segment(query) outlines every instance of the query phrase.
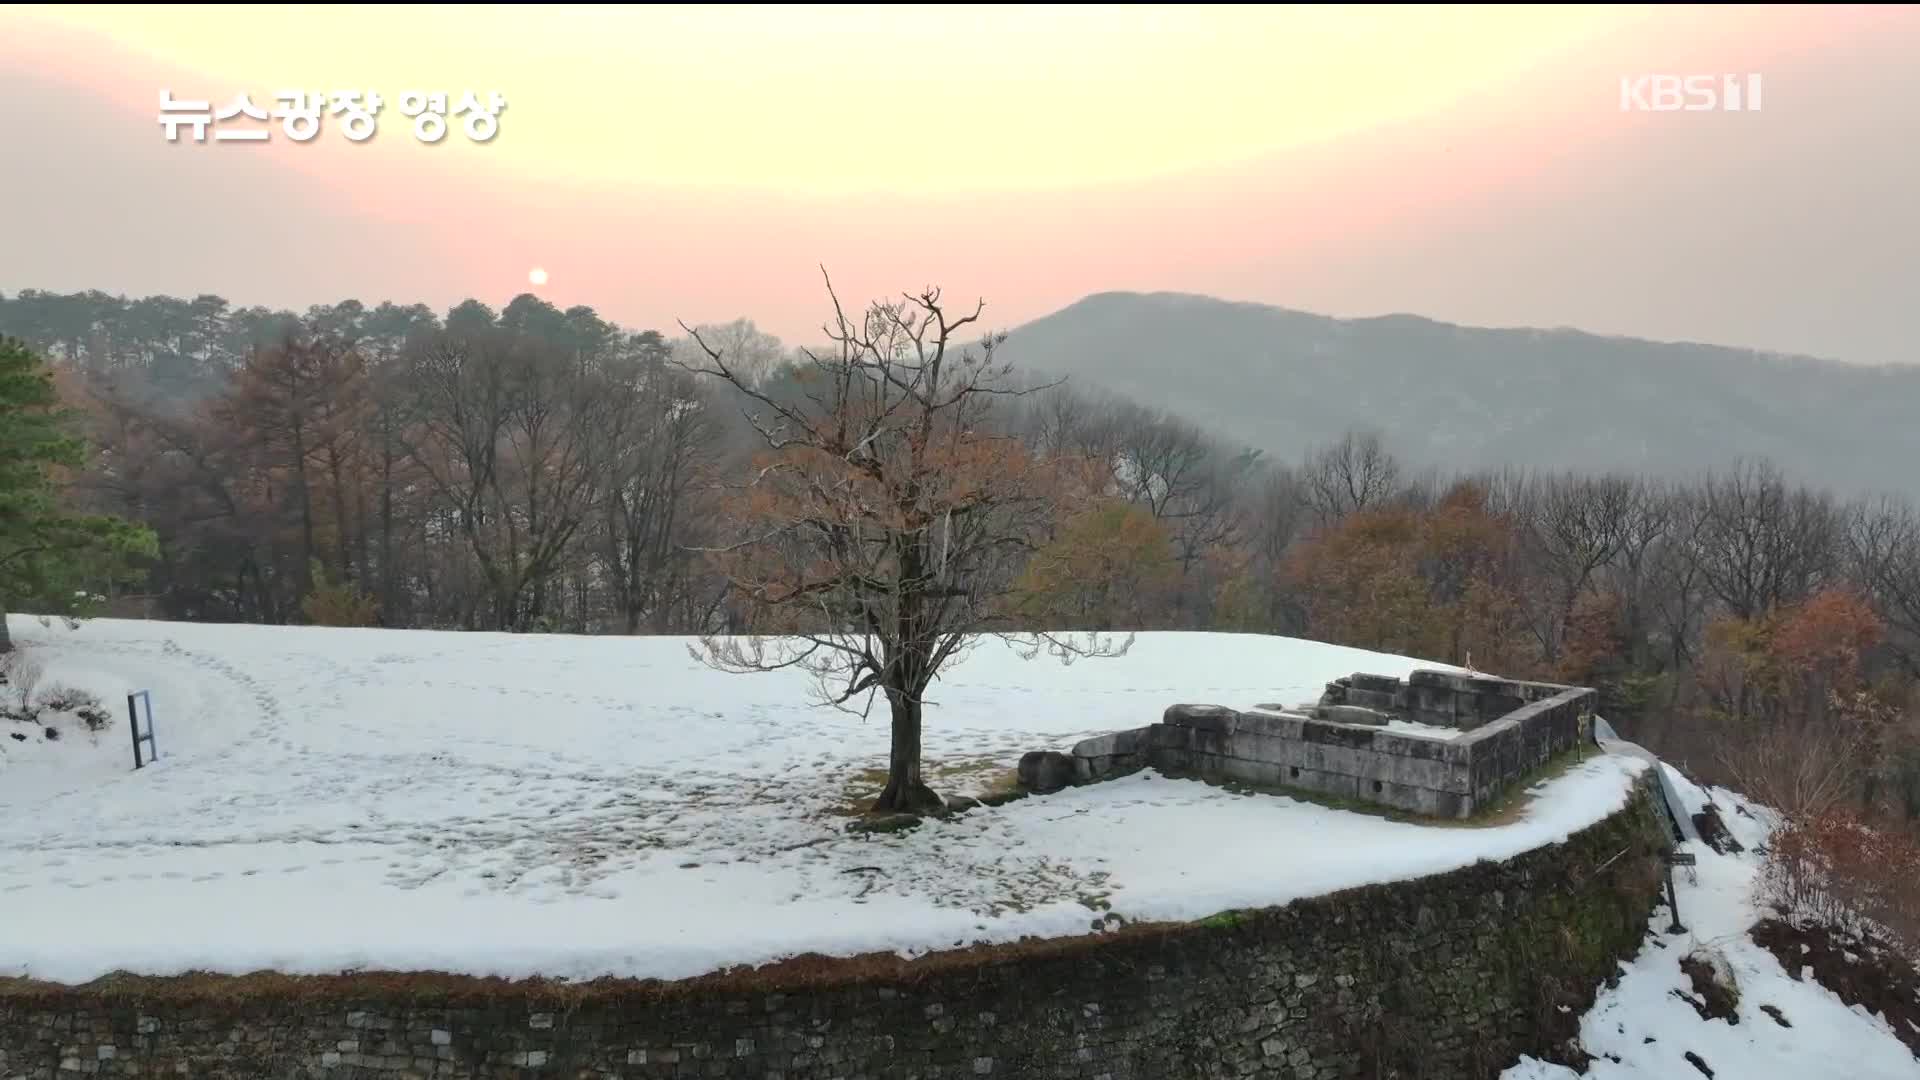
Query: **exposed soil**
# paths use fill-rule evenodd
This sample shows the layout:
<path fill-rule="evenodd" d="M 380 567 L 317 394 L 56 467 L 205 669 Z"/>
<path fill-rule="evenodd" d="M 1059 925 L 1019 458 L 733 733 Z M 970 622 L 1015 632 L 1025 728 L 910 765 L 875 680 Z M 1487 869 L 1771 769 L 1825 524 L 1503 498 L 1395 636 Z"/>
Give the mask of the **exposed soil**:
<path fill-rule="evenodd" d="M 1682 959 L 1679 966 L 1691 982 L 1697 1001 L 1689 1001 L 1704 1020 L 1723 1019 L 1733 1026 L 1739 1024 L 1737 992 L 1717 982 L 1712 964 L 1697 955 L 1690 955 Z"/>
<path fill-rule="evenodd" d="M 1809 967 L 1815 980 L 1848 1004 L 1883 1016 L 1895 1035 L 1920 1059 L 1920 978 L 1911 962 L 1878 942 L 1847 940 L 1820 926 L 1801 927 L 1778 919 L 1767 919 L 1753 928 L 1752 939 L 1773 954 L 1791 976 L 1799 980 Z"/>
<path fill-rule="evenodd" d="M 1715 804 L 1709 802 L 1701 812 L 1691 815 L 1701 839 L 1716 852 L 1723 855 L 1743 852 L 1744 848 L 1728 831 Z"/>

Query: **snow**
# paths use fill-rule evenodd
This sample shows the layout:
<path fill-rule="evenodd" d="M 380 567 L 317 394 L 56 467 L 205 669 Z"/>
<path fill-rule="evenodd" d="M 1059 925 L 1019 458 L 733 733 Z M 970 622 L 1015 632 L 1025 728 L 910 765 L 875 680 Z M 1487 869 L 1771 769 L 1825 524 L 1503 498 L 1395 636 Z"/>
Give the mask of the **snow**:
<path fill-rule="evenodd" d="M 1451 740 L 1465 733 L 1461 729 L 1427 724 L 1395 718 L 1384 725 L 1386 730 L 1394 733 L 1429 739 Z"/>
<path fill-rule="evenodd" d="M 1421 738 L 1441 740 L 1450 740 L 1467 733 L 1460 729 L 1394 718 L 1381 725 L 1377 725 L 1379 729 L 1398 734 Z M 1306 705 L 1295 708 L 1257 707 L 1243 711 L 1272 716 L 1289 716 L 1308 719 L 1312 718 L 1313 705 Z M 1421 665 L 1425 667 L 1445 668 L 1439 665 Z M 1350 727 L 1362 727 L 1367 725 L 1346 724 Z"/>
<path fill-rule="evenodd" d="M 0 771 L 0 974 L 76 983 L 110 972 L 436 970 L 483 975 L 682 977 L 807 953 L 919 952 L 973 943 L 1091 932 L 1109 913 L 1128 921 L 1182 919 L 1446 870 L 1556 842 L 1622 806 L 1644 761 L 1601 755 L 1541 786 L 1519 820 L 1488 829 L 1432 828 L 1147 773 L 930 822 L 910 832 L 860 838 L 844 830 L 860 772 L 885 765 L 887 722 L 811 705 L 804 674 L 721 674 L 691 657 L 688 640 L 250 627 L 97 620 L 73 629 L 15 616 L 12 631 L 45 664 L 47 680 L 92 690 L 115 711 L 117 726 L 90 738 L 83 729 Z M 1127 656 L 1061 663 L 984 640 L 930 693 L 925 751 L 934 784 L 953 794 L 1002 778 L 1022 753 L 1154 721 L 1171 702 L 1246 704 L 1311 696 L 1328 680 L 1360 670 L 1399 677 L 1431 664 L 1310 642 L 1243 634 L 1141 634 Z M 160 762 L 134 772 L 123 705 L 129 689 L 151 689 Z"/>
<path fill-rule="evenodd" d="M 1683 1056 L 1692 1051 L 1719 1077 L 1741 1080 L 1804 1080 L 1829 1077 L 1850 1080 L 1910 1080 L 1920 1076 L 1920 1064 L 1881 1019 L 1849 1006 L 1814 981 L 1796 981 L 1770 953 L 1752 941 L 1748 931 L 1763 916 L 1753 897 L 1761 861 L 1754 849 L 1766 842 L 1774 821 L 1771 812 L 1723 789 L 1705 790 L 1663 765 L 1690 813 L 1702 810 L 1711 796 L 1722 819 L 1746 851 L 1724 857 L 1697 840 L 1682 847 L 1698 856 L 1694 876 L 1676 869 L 1684 934 L 1665 934 L 1672 918 L 1663 905 L 1649 925 L 1665 948 L 1649 944 L 1623 969 L 1617 987 L 1603 990 L 1581 1023 L 1580 1042 L 1595 1059 L 1584 1076 L 1590 1080 L 1664 1080 L 1702 1076 Z M 1680 961 L 1697 948 L 1730 971 L 1740 991 L 1737 1026 L 1723 1019 L 1704 1020 L 1673 991 L 1691 992 L 1692 982 L 1679 968 Z M 1564 1066 L 1525 1059 L 1502 1074 L 1502 1080 L 1572 1080 L 1579 1075 Z M 1793 1027 L 1782 1027 L 1760 1008 L 1776 1007 Z"/>

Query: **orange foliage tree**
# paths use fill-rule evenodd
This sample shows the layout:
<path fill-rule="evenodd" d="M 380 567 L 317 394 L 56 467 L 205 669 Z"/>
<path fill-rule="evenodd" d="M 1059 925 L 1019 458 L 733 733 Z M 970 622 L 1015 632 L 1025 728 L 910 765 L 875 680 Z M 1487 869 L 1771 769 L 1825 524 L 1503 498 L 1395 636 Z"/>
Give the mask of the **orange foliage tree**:
<path fill-rule="evenodd" d="M 960 346 L 956 337 L 982 313 L 954 315 L 932 288 L 916 296 L 873 304 L 858 318 L 847 317 L 836 297 L 831 350 L 806 355 L 795 391 L 763 388 L 692 330 L 706 358 L 690 370 L 723 381 L 750 404 L 747 418 L 765 445 L 747 480 L 732 491 L 726 510 L 737 541 L 715 552 L 747 635 L 711 635 L 698 651 L 709 664 L 730 671 L 807 670 L 826 701 L 837 705 L 884 696 L 892 718 L 888 779 L 874 810 L 937 812 L 945 803 L 923 780 L 921 748 L 926 691 L 940 672 L 984 633 L 1010 638 L 1033 655 L 1045 648 L 1066 659 L 1124 651 L 1105 637 L 1022 631 L 1017 580 L 1029 554 L 1044 542 L 1070 482 L 1056 475 L 1015 437 L 995 430 L 994 400 L 1023 392 L 1010 387 L 1010 366 L 994 359 L 998 337 L 988 337 L 977 351 Z"/>
<path fill-rule="evenodd" d="M 1309 538 L 1290 555 L 1284 570 L 1290 585 L 1304 597 L 1309 633 L 1326 641 L 1381 651 L 1423 655 L 1436 648 L 1439 636 L 1425 582 L 1419 577 L 1417 560 L 1421 522 L 1417 515 L 1405 509 L 1359 511 Z"/>
<path fill-rule="evenodd" d="M 1034 554 L 1017 583 L 1018 608 L 1031 624 L 1078 629 L 1138 629 L 1166 610 L 1181 578 L 1168 530 L 1147 508 L 1108 499 L 1069 518 L 1056 537 Z"/>
<path fill-rule="evenodd" d="M 1514 531 L 1510 522 L 1488 510 L 1484 491 L 1471 484 L 1454 487 L 1430 512 L 1395 506 L 1357 512 L 1311 537 L 1292 552 L 1284 571 L 1291 586 L 1305 596 L 1309 633 L 1326 640 L 1358 647 L 1422 656 L 1517 674 L 1530 667 L 1514 586 Z"/>
<path fill-rule="evenodd" d="M 1894 944 L 1910 955 L 1920 947 L 1920 894 L 1912 886 L 1920 876 L 1920 847 L 1910 835 L 1837 807 L 1809 816 L 1790 820 L 1772 838 L 1761 882 L 1764 896 L 1784 914 L 1836 927 L 1858 938 L 1891 937 Z"/>
<path fill-rule="evenodd" d="M 1486 489 L 1475 483 L 1459 483 L 1448 491 L 1422 523 L 1420 563 L 1442 636 L 1442 657 L 1459 664 L 1471 657 L 1475 666 L 1512 675 L 1530 674 L 1531 666 L 1517 591 L 1519 578 L 1517 532 L 1514 522 L 1490 509 Z"/>
<path fill-rule="evenodd" d="M 1830 693 L 1851 693 L 1859 684 L 1863 656 L 1880 642 L 1884 627 L 1865 599 L 1847 587 L 1826 588 L 1790 610 L 1779 623 L 1770 645 L 1773 658 L 1803 684 L 1802 689 L 1815 700 L 1824 701 Z"/>
<path fill-rule="evenodd" d="M 1751 718 L 1813 720 L 1826 716 L 1828 702 L 1835 696 L 1846 696 L 1859 689 L 1863 658 L 1880 640 L 1884 627 L 1867 602 L 1852 590 L 1834 586 L 1816 593 L 1803 602 L 1745 618 L 1729 615 L 1708 625 L 1700 680 L 1721 710 L 1737 721 Z"/>

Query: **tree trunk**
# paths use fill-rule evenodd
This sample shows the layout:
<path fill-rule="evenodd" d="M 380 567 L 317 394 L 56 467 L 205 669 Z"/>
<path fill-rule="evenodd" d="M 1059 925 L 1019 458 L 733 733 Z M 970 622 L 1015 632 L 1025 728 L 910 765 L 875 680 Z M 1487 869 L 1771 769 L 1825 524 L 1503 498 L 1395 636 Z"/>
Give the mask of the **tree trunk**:
<path fill-rule="evenodd" d="M 311 567 L 315 549 L 315 529 L 306 466 L 307 449 L 305 445 L 301 426 L 297 420 L 291 427 L 292 445 L 291 457 L 301 525 L 301 549 L 298 569 L 295 576 L 301 599 L 311 593 L 315 584 L 312 578 Z"/>
<path fill-rule="evenodd" d="M 343 583 L 350 582 L 359 583 L 360 577 L 352 563 L 348 507 L 342 473 L 340 456 L 337 446 L 330 444 L 327 449 L 328 467 L 332 499 L 334 506 L 336 537 L 336 563 Z"/>
<path fill-rule="evenodd" d="M 0 605 L 0 655 L 4 655 L 13 651 L 14 647 L 11 637 L 4 605 Z"/>
<path fill-rule="evenodd" d="M 892 716 L 892 732 L 888 783 L 871 809 L 875 812 L 895 812 L 919 814 L 938 813 L 945 811 L 945 801 L 922 781 L 921 770 L 922 706 L 916 696 L 889 690 L 888 695 Z"/>
<path fill-rule="evenodd" d="M 394 564 L 393 531 L 394 516 L 393 493 L 393 467 L 396 459 L 390 421 L 383 414 L 382 425 L 382 466 L 380 496 L 380 611 L 385 619 L 391 620 L 397 617 L 395 598 L 398 577 Z"/>

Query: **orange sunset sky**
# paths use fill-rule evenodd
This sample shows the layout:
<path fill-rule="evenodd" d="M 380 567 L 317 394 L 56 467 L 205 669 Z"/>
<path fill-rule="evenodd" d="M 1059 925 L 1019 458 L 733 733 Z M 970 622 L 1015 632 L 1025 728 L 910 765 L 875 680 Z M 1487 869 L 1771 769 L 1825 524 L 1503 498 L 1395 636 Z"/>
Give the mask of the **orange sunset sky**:
<path fill-rule="evenodd" d="M 857 298 L 933 283 L 988 301 L 990 320 L 1008 327 L 1104 289 L 1179 290 L 1345 315 L 1411 312 L 1473 324 L 1571 325 L 1602 332 L 1709 341 L 1872 362 L 1920 360 L 1911 318 L 1920 283 L 1920 11 L 1913 8 L 713 8 L 709 9 L 25 7 L 0 9 L 0 107 L 8 162 L 0 172 L 0 288 L 222 294 L 236 303 L 299 307 L 342 299 L 505 303 L 545 267 L 544 296 L 639 328 L 747 317 L 791 342 L 811 341 L 824 312 L 817 265 Z M 224 104 L 245 89 L 261 104 L 291 87 L 376 90 L 388 100 L 376 138 L 356 145 L 331 126 L 311 142 L 166 143 L 157 120 L 160 90 Z M 1641 72 L 1762 73 L 1767 95 L 1759 113 L 1623 113 L 1618 80 Z M 476 146 L 455 128 L 440 146 L 416 142 L 397 98 L 408 89 L 501 91 L 509 101 L 496 138 Z"/>

